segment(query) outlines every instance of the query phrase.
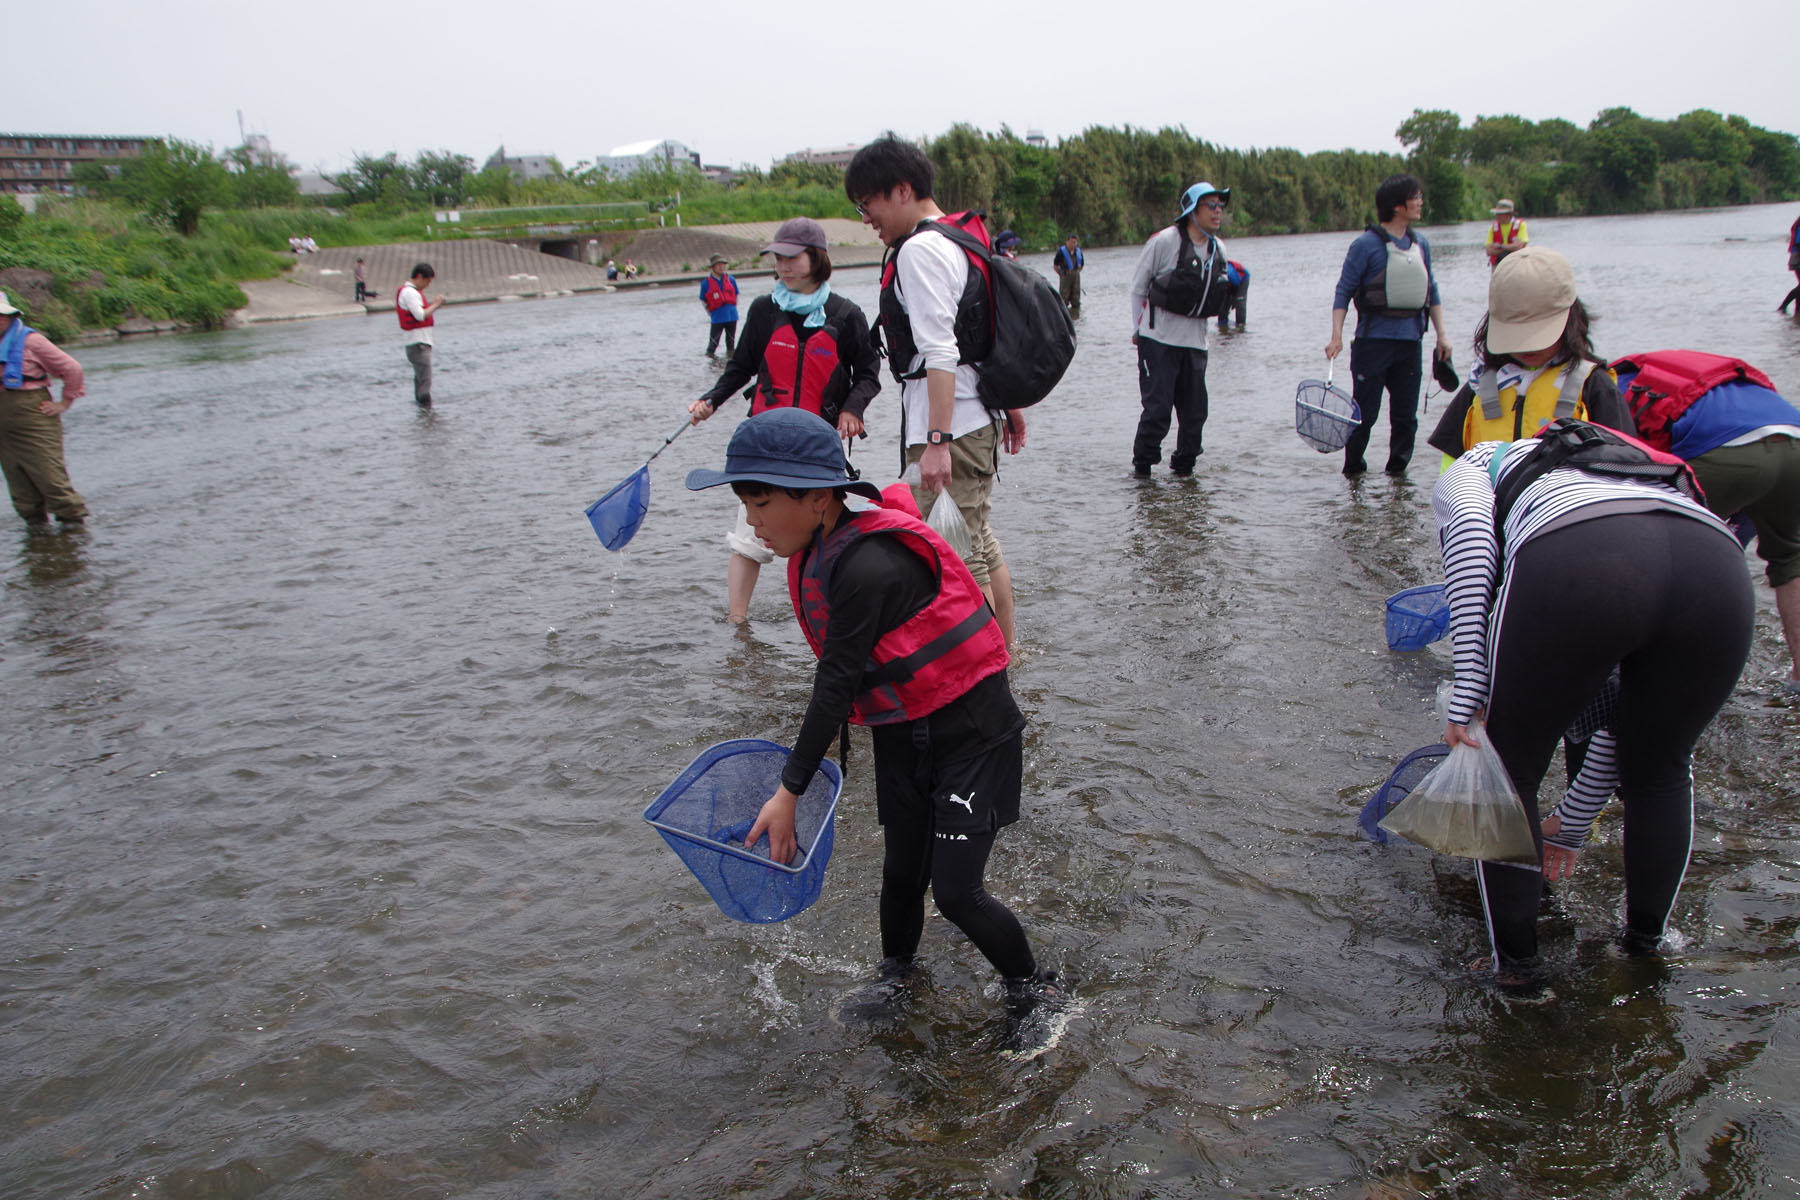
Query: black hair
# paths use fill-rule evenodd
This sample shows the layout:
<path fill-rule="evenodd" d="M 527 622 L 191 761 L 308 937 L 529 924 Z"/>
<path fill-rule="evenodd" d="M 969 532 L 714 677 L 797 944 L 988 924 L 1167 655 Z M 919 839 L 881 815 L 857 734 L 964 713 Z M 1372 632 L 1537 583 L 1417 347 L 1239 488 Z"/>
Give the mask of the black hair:
<path fill-rule="evenodd" d="M 412 270 L 410 278 L 424 277 L 430 279 L 435 277 L 435 270 L 429 263 L 421 262 L 416 264 Z"/>
<path fill-rule="evenodd" d="M 1410 174 L 1395 174 L 1384 179 L 1376 190 L 1375 199 L 1378 215 L 1378 221 L 1384 223 L 1392 219 L 1396 210 L 1404 206 L 1416 195 L 1423 194 L 1423 185 L 1418 178 Z"/>
<path fill-rule="evenodd" d="M 872 195 L 887 195 L 902 183 L 909 184 L 916 199 L 932 199 L 935 169 L 930 159 L 920 148 L 890 132 L 859 150 L 845 170 L 845 189 L 847 197 L 855 204 Z"/>
<path fill-rule="evenodd" d="M 821 488 L 802 488 L 769 484 L 761 481 L 747 480 L 739 480 L 729 484 L 735 495 L 742 499 L 758 499 L 768 495 L 777 490 L 784 492 L 794 500 L 803 500 L 812 492 Z M 848 489 L 840 486 L 830 488 L 835 498 L 840 501 L 844 500 L 848 494 Z"/>
<path fill-rule="evenodd" d="M 1551 361 L 1570 361 L 1585 359 L 1604 366 L 1605 361 L 1594 353 L 1589 331 L 1593 318 L 1578 298 L 1571 307 L 1562 333 Z M 1511 354 L 1495 354 L 1488 349 L 1489 317 L 1485 312 L 1477 326 L 1474 337 L 1474 347 L 1477 355 L 1485 369 L 1493 370 L 1508 362 L 1516 361 Z"/>

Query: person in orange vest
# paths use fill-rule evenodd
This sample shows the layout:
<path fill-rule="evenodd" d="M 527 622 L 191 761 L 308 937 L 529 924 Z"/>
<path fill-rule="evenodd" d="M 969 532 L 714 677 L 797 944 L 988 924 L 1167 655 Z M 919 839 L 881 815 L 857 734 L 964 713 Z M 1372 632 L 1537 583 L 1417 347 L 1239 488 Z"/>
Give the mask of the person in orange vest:
<path fill-rule="evenodd" d="M 1528 244 L 1529 236 L 1526 224 L 1516 216 L 1514 202 L 1503 198 L 1490 210 L 1495 219 L 1488 232 L 1485 241 L 1490 267 L 1494 266 L 1504 257 Z"/>

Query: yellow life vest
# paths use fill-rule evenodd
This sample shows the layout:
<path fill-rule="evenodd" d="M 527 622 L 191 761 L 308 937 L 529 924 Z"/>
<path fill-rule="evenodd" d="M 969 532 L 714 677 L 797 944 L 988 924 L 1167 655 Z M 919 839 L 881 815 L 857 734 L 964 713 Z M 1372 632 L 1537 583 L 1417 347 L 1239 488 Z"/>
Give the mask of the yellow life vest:
<path fill-rule="evenodd" d="M 1544 368 L 1527 386 L 1521 403 L 1517 387 L 1496 388 L 1494 371 L 1484 369 L 1478 381 L 1475 398 L 1470 403 L 1464 426 L 1464 451 L 1482 442 L 1519 440 L 1537 435 L 1548 422 L 1561 417 L 1589 418 L 1580 394 L 1596 364 L 1587 359 L 1579 359 L 1563 368 Z M 1611 368 L 1601 367 L 1610 377 Z"/>

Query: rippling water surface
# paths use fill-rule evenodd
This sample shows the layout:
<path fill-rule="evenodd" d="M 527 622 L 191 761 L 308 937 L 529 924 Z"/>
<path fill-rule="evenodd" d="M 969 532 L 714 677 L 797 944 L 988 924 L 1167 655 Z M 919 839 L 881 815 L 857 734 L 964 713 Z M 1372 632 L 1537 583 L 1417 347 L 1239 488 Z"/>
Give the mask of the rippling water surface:
<path fill-rule="evenodd" d="M 1437 577 L 1426 461 L 1405 481 L 1347 481 L 1292 434 L 1293 385 L 1321 368 L 1331 290 L 1349 234 L 1232 242 L 1253 273 L 1249 330 L 1215 345 L 1205 456 L 1193 481 L 1128 477 L 1137 398 L 1122 299 L 1135 248 L 1090 252 L 1080 354 L 1000 480 L 995 520 L 1017 580 L 1021 650 L 1013 681 L 1028 716 L 1026 819 L 1003 834 L 989 884 L 1020 912 L 1046 960 L 1080 977 L 1081 1009 L 1054 1050 L 1025 1063 L 992 1054 L 998 1007 L 987 964 L 940 918 L 927 926 L 928 994 L 902 1029 L 838 1026 L 833 1001 L 874 959 L 879 850 L 867 740 L 855 741 L 824 898 L 789 924 L 750 928 L 724 919 L 639 814 L 700 747 L 730 736 L 792 737 L 810 686 L 810 659 L 770 570 L 745 633 L 723 623 L 725 497 L 682 490 L 685 471 L 721 459 L 730 418 L 685 434 L 656 462 L 650 519 L 623 554 L 601 549 L 581 508 L 644 460 L 711 380 L 702 311 L 687 287 L 445 311 L 439 325 L 437 411 L 419 416 L 391 322 L 336 320 L 84 349 L 91 394 L 67 419 L 69 466 L 96 515 L 86 532 L 3 532 L 0 674 L 10 711 L 0 785 L 0 1193 L 23 1197 L 1767 1196 L 1800 1189 L 1796 712 L 1768 703 L 1786 662 L 1765 584 L 1750 667 L 1698 755 L 1699 837 L 1665 960 L 1623 961 L 1608 948 L 1622 887 L 1616 815 L 1545 919 L 1555 1001 L 1514 1007 L 1471 982 L 1460 965 L 1482 951 L 1473 878 L 1464 863 L 1358 840 L 1355 812 L 1398 757 L 1442 731 L 1430 708 L 1449 653 L 1390 654 L 1380 628 L 1385 595 Z M 1800 391 L 1800 328 L 1778 316 L 1787 210 L 1766 208 L 1532 225 L 1573 260 L 1605 355 L 1683 344 L 1739 354 Z M 1460 364 L 1486 295 L 1480 225 L 1430 230 Z M 857 458 L 872 479 L 891 478 L 898 419 L 889 383 Z M 872 271 L 833 281 L 872 310 Z"/>

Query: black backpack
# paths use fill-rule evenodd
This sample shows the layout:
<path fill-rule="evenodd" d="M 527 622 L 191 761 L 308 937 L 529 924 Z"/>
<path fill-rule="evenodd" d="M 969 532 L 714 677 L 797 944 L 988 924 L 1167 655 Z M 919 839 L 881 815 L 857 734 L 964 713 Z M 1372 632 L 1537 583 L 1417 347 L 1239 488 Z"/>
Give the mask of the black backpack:
<path fill-rule="evenodd" d="M 1224 255 L 1218 252 L 1216 241 L 1209 236 L 1210 258 L 1202 260 L 1185 227 L 1178 224 L 1176 228 L 1181 242 L 1175 268 L 1150 282 L 1149 297 L 1151 305 L 1183 316 L 1212 319 L 1224 312 L 1230 302 L 1232 290 L 1228 280 L 1229 265 Z M 1154 311 L 1149 319 L 1154 328 Z"/>
<path fill-rule="evenodd" d="M 1030 407 L 1046 397 L 1059 382 L 1073 358 L 1076 342 L 1073 324 L 1056 288 L 1041 275 L 1009 258 L 992 254 L 985 239 L 963 227 L 968 218 L 951 217 L 938 221 L 934 228 L 966 252 L 986 278 L 991 303 L 992 345 L 986 355 L 972 364 L 979 376 L 978 391 L 985 406 L 993 411 Z"/>
<path fill-rule="evenodd" d="M 1672 486 L 1702 506 L 1705 499 L 1690 467 L 1683 460 L 1610 428 L 1569 417 L 1549 422 L 1538 437 L 1532 452 L 1510 474 L 1499 474 L 1504 448 L 1495 452 L 1489 467 L 1495 493 L 1494 516 L 1496 544 L 1503 544 L 1504 521 L 1526 488 L 1539 477 L 1557 467 L 1568 466 L 1599 475 L 1656 481 Z"/>

